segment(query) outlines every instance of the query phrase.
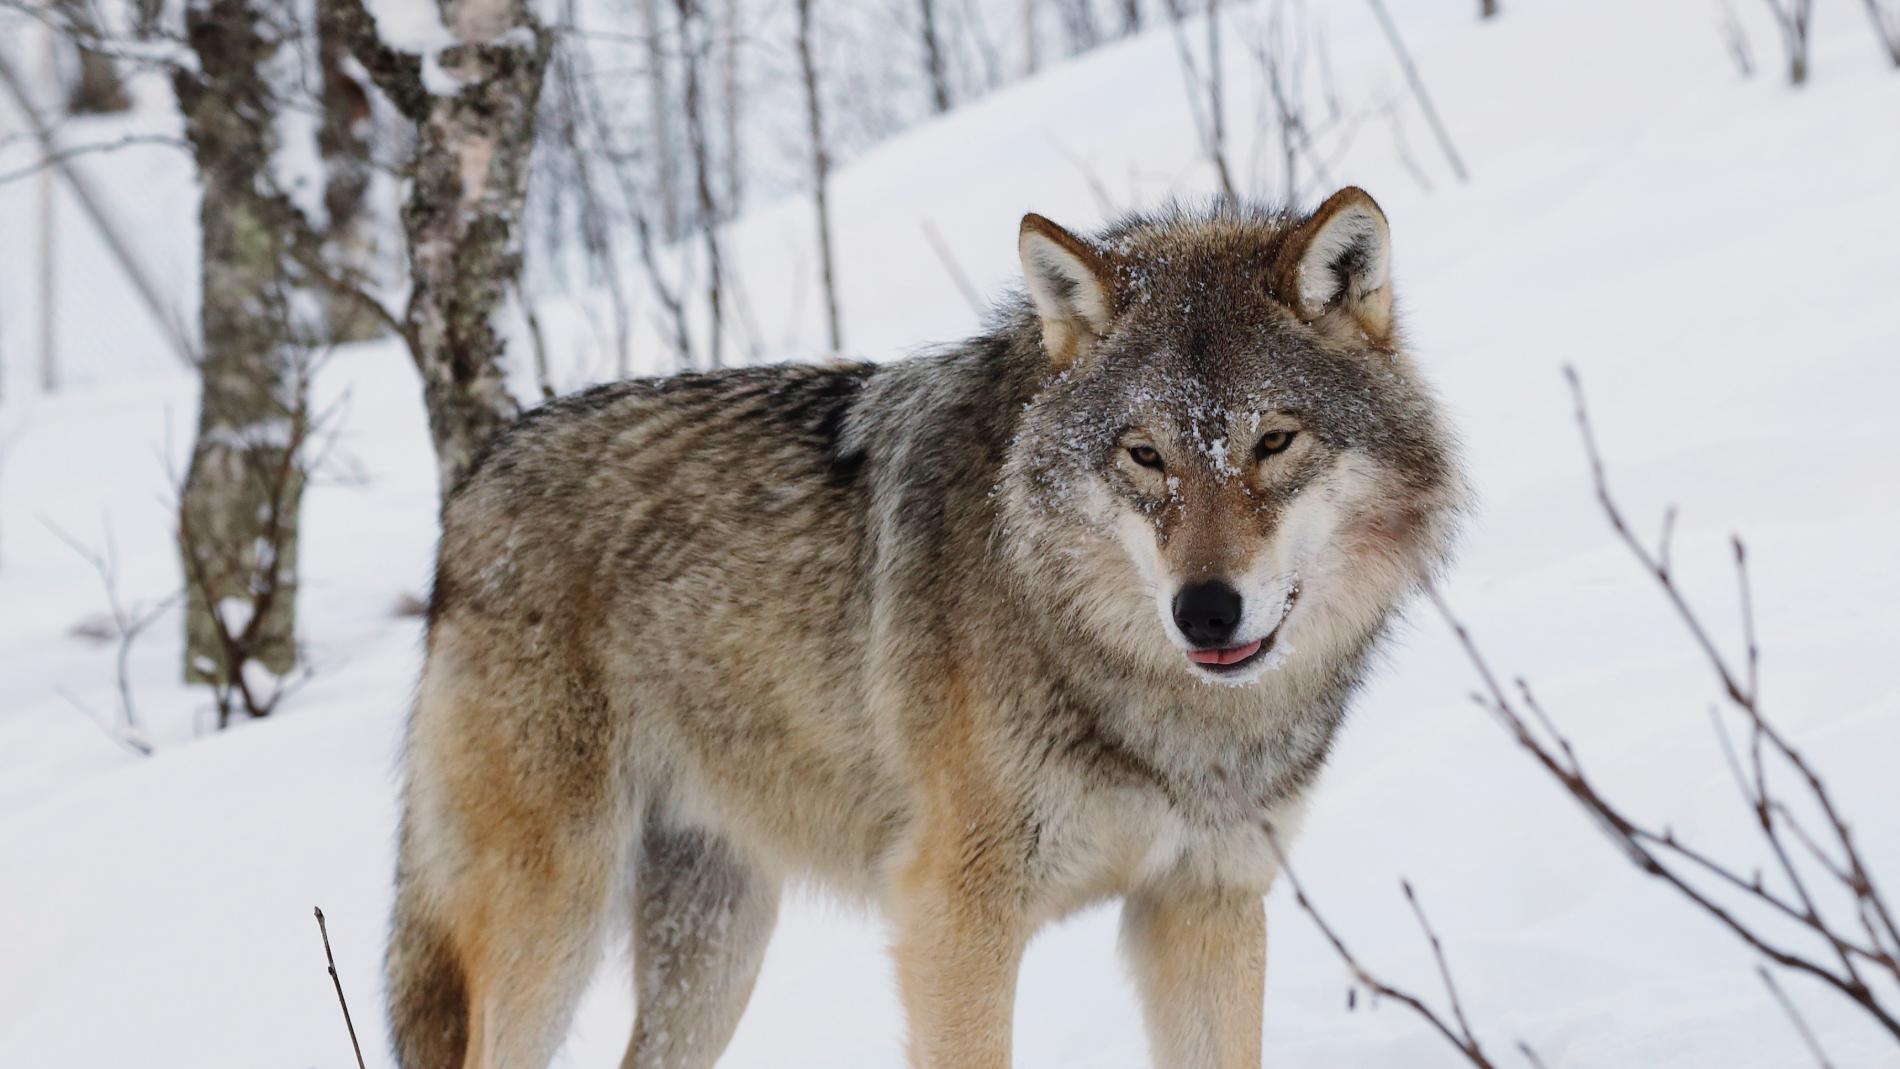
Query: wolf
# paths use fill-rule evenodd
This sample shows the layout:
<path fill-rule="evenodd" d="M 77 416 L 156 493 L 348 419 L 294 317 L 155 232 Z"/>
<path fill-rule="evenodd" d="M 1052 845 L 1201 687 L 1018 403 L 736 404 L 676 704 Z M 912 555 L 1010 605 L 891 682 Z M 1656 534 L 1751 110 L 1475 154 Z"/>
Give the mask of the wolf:
<path fill-rule="evenodd" d="M 531 410 L 493 443 L 445 506 L 419 693 L 407 727 L 396 902 L 387 962 L 394 1046 L 403 1069 L 542 1069 L 553 1057 L 606 941 L 630 931 L 636 1016 L 626 1069 L 709 1067 L 726 1046 L 753 988 L 786 884 L 810 882 L 879 908 L 890 926 L 912 1067 L 992 1069 L 1009 1065 L 1016 971 L 1031 935 L 1060 916 L 1120 898 L 1123 936 L 1155 1064 L 1227 1069 L 1260 1065 L 1266 937 L 1263 898 L 1352 697 L 1398 611 L 1447 562 L 1466 492 L 1453 436 L 1401 340 L 1394 316 L 1388 219 L 1369 195 L 1347 187 L 1307 214 L 1236 205 L 1131 216 L 1088 238 L 1029 214 L 1018 235 L 1026 291 L 1001 303 L 984 334 L 951 348 L 889 363 L 750 368 L 606 385 Z"/>

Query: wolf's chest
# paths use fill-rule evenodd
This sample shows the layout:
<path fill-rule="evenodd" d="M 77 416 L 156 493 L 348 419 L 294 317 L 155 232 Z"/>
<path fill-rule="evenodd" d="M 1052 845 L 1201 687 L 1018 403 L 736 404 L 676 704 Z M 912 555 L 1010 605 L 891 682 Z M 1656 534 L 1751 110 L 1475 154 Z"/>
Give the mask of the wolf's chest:
<path fill-rule="evenodd" d="M 1204 799 L 1191 811 L 1159 789 L 1118 789 L 1092 792 L 1052 819 L 1044 828 L 1039 853 L 1056 914 L 1145 887 L 1179 881 L 1210 887 L 1257 889 L 1264 893 L 1276 870 L 1276 852 L 1263 826 L 1271 824 L 1279 842 L 1286 843 L 1294 832 L 1302 802 L 1298 798 L 1264 809 L 1236 804 L 1219 806 Z"/>

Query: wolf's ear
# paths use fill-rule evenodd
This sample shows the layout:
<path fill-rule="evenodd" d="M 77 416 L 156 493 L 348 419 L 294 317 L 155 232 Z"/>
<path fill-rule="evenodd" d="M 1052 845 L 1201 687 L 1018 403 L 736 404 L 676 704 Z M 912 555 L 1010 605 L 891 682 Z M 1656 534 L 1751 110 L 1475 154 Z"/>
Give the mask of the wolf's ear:
<path fill-rule="evenodd" d="M 1390 281 L 1390 236 L 1386 217 L 1373 199 L 1358 187 L 1346 187 L 1333 194 L 1303 223 L 1290 234 L 1274 264 L 1272 285 L 1275 295 L 1311 323 L 1337 310 L 1347 313 L 1376 345 L 1389 342 L 1392 331 L 1392 299 Z"/>
<path fill-rule="evenodd" d="M 1113 315 L 1112 264 L 1099 249 L 1038 214 L 1031 213 L 1023 217 L 1019 235 L 1019 252 L 1030 296 L 1042 322 L 1044 348 L 1057 367 L 1067 367 L 1085 354 L 1092 343 L 1105 333 Z"/>

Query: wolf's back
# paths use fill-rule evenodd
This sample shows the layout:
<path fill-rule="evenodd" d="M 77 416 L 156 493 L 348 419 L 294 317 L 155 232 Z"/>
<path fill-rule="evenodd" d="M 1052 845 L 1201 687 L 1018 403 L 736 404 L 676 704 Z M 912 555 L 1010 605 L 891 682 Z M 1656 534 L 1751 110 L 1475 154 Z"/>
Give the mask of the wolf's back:
<path fill-rule="evenodd" d="M 699 602 L 702 612 L 761 595 L 788 566 L 812 562 L 856 537 L 862 457 L 844 442 L 847 416 L 873 370 L 869 365 L 750 368 L 601 386 L 530 410 L 486 451 L 448 504 L 431 607 L 432 623 L 446 612 L 467 610 L 486 616 L 568 611 L 649 599 L 659 589 Z"/>

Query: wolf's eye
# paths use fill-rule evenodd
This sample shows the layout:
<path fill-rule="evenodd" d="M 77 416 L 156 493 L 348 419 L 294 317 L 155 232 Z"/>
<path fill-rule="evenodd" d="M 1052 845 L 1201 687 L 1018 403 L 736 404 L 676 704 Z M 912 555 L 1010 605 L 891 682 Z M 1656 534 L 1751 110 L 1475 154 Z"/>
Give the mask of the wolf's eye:
<path fill-rule="evenodd" d="M 1261 459 L 1284 452 L 1292 443 L 1297 432 L 1289 430 L 1276 430 L 1268 432 L 1261 437 L 1256 448 L 1256 457 Z"/>
<path fill-rule="evenodd" d="M 1147 445 L 1138 445 L 1129 447 L 1128 452 L 1130 456 L 1137 464 L 1152 469 L 1159 470 L 1163 468 L 1163 460 L 1157 449 Z"/>

